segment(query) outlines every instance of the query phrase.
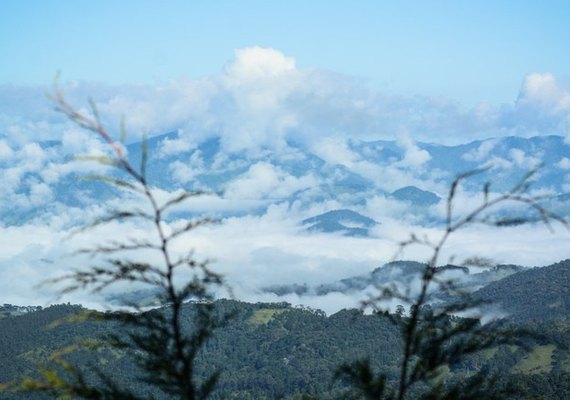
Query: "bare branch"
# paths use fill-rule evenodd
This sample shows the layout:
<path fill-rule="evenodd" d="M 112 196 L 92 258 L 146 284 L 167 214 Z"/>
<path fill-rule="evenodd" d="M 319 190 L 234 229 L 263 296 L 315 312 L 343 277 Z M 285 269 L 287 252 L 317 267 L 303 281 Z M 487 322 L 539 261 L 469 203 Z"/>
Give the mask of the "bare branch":
<path fill-rule="evenodd" d="M 174 263 L 170 248 L 170 241 L 195 228 L 210 222 L 207 218 L 189 221 L 168 235 L 164 231 L 164 212 L 172 207 L 191 197 L 200 196 L 201 192 L 183 193 L 168 200 L 160 207 L 147 181 L 148 143 L 144 136 L 141 147 L 141 163 L 138 170 L 132 166 L 123 151 L 126 134 L 123 118 L 120 129 L 120 141 L 115 141 L 104 127 L 95 102 L 89 98 L 90 115 L 82 113 L 69 104 L 56 80 L 51 97 L 57 109 L 82 128 L 92 132 L 108 144 L 112 152 L 112 157 L 85 157 L 115 167 L 126 173 L 127 179 L 104 175 L 89 176 L 85 179 L 96 179 L 111 185 L 129 190 L 146 202 L 150 208 L 150 212 L 137 209 L 114 210 L 74 233 L 79 233 L 113 221 L 138 220 L 148 224 L 150 229 L 156 234 L 155 241 L 136 239 L 112 240 L 107 243 L 78 253 L 92 255 L 113 255 L 117 257 L 123 252 L 143 251 L 153 251 L 160 255 L 163 263 L 155 264 L 112 258 L 105 260 L 105 265 L 93 267 L 85 271 L 76 271 L 55 279 L 50 283 L 67 283 L 62 293 L 78 290 L 101 291 L 110 286 L 121 283 L 141 283 L 157 288 L 164 309 L 143 313 L 112 313 L 110 317 L 133 328 L 128 335 L 128 340 L 118 339 L 109 344 L 135 350 L 135 354 L 143 353 L 138 361 L 147 374 L 147 382 L 173 397 L 191 400 L 205 399 L 212 391 L 217 378 L 215 373 L 200 384 L 194 380 L 194 362 L 199 350 L 219 324 L 212 314 L 212 307 L 208 304 L 197 305 L 196 330 L 190 334 L 182 325 L 182 306 L 188 298 L 211 299 L 211 287 L 224 285 L 223 277 L 209 269 L 207 261 L 195 261 L 192 251 Z M 67 394 L 74 388 L 86 389 L 82 375 L 77 374 L 70 364 L 61 364 L 75 381 L 73 385 L 61 383 L 58 387 L 50 386 L 50 382 L 37 382 L 33 389 L 48 391 L 54 395 Z M 121 392 L 105 374 L 98 372 L 100 380 L 107 385 L 106 390 L 86 391 L 74 393 L 83 398 L 139 398 L 129 393 Z M 191 274 L 186 281 L 178 282 L 184 275 L 174 273 L 181 267 L 189 267 Z"/>
<path fill-rule="evenodd" d="M 195 191 L 191 192 L 184 192 L 181 194 L 169 200 L 163 205 L 158 209 L 162 212 L 164 212 L 171 207 L 180 203 L 188 199 L 205 195 L 207 193 L 200 191 Z"/>

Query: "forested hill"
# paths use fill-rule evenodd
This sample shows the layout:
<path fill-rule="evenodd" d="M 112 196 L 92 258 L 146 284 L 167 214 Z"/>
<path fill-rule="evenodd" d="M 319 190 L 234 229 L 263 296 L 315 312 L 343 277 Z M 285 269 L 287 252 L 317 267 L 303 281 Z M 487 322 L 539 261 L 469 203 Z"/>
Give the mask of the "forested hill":
<path fill-rule="evenodd" d="M 367 357 L 376 360 L 376 367 L 393 368 L 398 360 L 400 339 L 398 328 L 386 318 L 364 315 L 356 310 L 344 310 L 328 317 L 321 311 L 294 307 L 286 303 L 253 304 L 222 300 L 216 302 L 216 310 L 222 314 L 231 313 L 235 315 L 227 325 L 219 329 L 208 343 L 199 360 L 198 375 L 205 376 L 217 370 L 221 372 L 218 394 L 213 398 L 262 399 L 306 393 L 329 395 L 342 389 L 331 387 L 334 373 L 341 363 Z M 34 376 L 37 367 L 49 361 L 50 355 L 79 339 L 93 339 L 110 332 L 117 333 L 118 326 L 105 322 L 100 323 L 83 321 L 77 317 L 87 310 L 78 306 L 58 305 L 24 315 L 0 319 L 0 383 L 28 376 Z M 142 387 L 137 377 L 138 372 L 127 355 L 111 351 L 88 352 L 84 350 L 71 358 L 88 370 L 93 366 L 103 365 L 108 372 L 123 385 L 133 388 Z M 193 317 L 193 306 L 189 303 L 184 309 L 183 320 L 190 322 Z M 2 397 L 24 399 L 33 397 L 24 396 Z"/>
<path fill-rule="evenodd" d="M 325 399 L 342 397 L 346 382 L 334 381 L 333 376 L 342 363 L 364 358 L 370 359 L 376 369 L 385 371 L 390 379 L 396 379 L 401 344 L 399 324 L 382 315 L 363 315 L 359 310 L 343 310 L 328 317 L 321 311 L 290 306 L 286 303 L 265 303 L 251 304 L 225 300 L 215 302 L 217 312 L 235 314 L 229 323 L 218 330 L 203 350 L 198 360 L 198 376 L 205 376 L 218 369 L 222 374 L 213 399 L 272 399 L 280 397 L 294 399 L 309 394 Z M 37 367 L 49 361 L 49 355 L 81 339 L 96 338 L 109 332 L 120 333 L 119 327 L 110 323 L 86 321 L 77 317 L 87 310 L 78 306 L 58 305 L 16 316 L 8 316 L 0 320 L 0 382 L 34 375 Z M 568 345 L 570 329 L 562 324 L 551 324 L 547 327 L 538 326 L 541 332 L 558 338 L 555 344 L 545 340 L 527 343 L 527 347 L 507 346 L 471 357 L 450 367 L 448 379 L 462 379 L 475 369 L 484 368 L 498 373 L 502 376 L 498 384 L 506 385 L 515 383 L 529 393 L 549 393 L 546 398 L 567 398 L 570 393 L 570 359 L 563 345 Z M 98 351 L 82 350 L 69 358 L 88 372 L 100 366 L 123 386 L 147 391 L 139 379 L 137 370 L 126 353 L 103 349 Z M 193 317 L 193 304 L 186 304 L 183 316 L 190 330 Z M 6 399 L 45 398 L 40 395 L 4 395 Z"/>
<path fill-rule="evenodd" d="M 509 318 L 519 322 L 528 321 L 545 321 L 557 318 L 570 316 L 570 260 L 565 260 L 558 263 L 544 267 L 530 269 L 508 276 L 498 281 L 489 284 L 477 291 L 474 295 L 478 298 L 494 302 L 501 310 L 509 314 Z"/>

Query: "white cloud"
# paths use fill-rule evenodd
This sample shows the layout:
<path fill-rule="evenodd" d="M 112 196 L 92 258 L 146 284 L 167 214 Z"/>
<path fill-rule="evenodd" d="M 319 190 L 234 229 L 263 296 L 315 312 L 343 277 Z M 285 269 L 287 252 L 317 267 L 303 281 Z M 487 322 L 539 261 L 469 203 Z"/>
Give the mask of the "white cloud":
<path fill-rule="evenodd" d="M 36 143 L 27 143 L 20 151 L 20 158 L 25 161 L 29 168 L 33 170 L 38 170 L 43 163 L 46 157 L 46 152 Z"/>
<path fill-rule="evenodd" d="M 226 219 L 219 224 L 204 227 L 173 243 L 172 250 L 178 255 L 194 247 L 197 259 L 213 259 L 212 269 L 224 274 L 239 299 L 252 301 L 283 300 L 323 308 L 329 313 L 349 305 L 356 306 L 366 293 L 361 292 L 348 295 L 334 294 L 323 297 L 290 297 L 282 298 L 260 293 L 262 287 L 285 283 L 306 283 L 310 285 L 333 282 L 350 276 L 367 274 L 375 268 L 391 260 L 396 253 L 399 242 L 408 238 L 411 232 L 434 239 L 439 238 L 444 232 L 434 228 L 421 228 L 400 219 L 383 217 L 382 222 L 375 230 L 376 238 L 363 239 L 324 234 L 310 234 L 303 231 L 298 222 L 305 216 L 284 205 L 270 207 L 265 215 Z M 78 249 L 105 242 L 106 238 L 133 237 L 153 239 L 152 230 L 143 224 L 116 223 L 66 239 L 70 231 L 66 226 L 66 218 L 76 218 L 66 210 L 60 217 L 40 223 L 14 227 L 0 227 L 0 291 L 4 302 L 45 305 L 56 300 L 56 287 L 46 286 L 39 290 L 34 286 L 46 279 L 58 276 L 80 265 L 93 265 L 97 261 L 68 256 Z M 541 225 L 525 225 L 516 227 L 498 229 L 485 226 L 473 226 L 454 235 L 444 249 L 440 260 L 443 264 L 454 257 L 456 262 L 474 256 L 484 256 L 497 262 L 514 263 L 530 266 L 545 265 L 565 258 L 569 238 L 566 231 L 558 229 L 553 233 Z M 78 301 L 102 308 L 101 298 L 85 292 L 79 292 L 70 297 L 64 297 L 62 301 Z M 431 253 L 428 248 L 410 247 L 399 258 L 425 261 Z M 166 232 L 184 223 L 182 219 L 165 224 Z M 111 292 L 119 293 L 129 288 L 116 286 Z M 77 210 L 81 214 L 91 214 L 97 210 Z M 386 203 L 377 203 L 369 206 L 385 207 Z M 154 260 L 152 256 L 144 255 L 149 260 Z"/>
<path fill-rule="evenodd" d="M 404 135 L 400 135 L 397 141 L 401 148 L 405 151 L 404 155 L 404 159 L 398 162 L 397 164 L 405 168 L 418 169 L 432 158 L 426 150 L 421 150 L 407 134 L 402 134 Z"/>
<path fill-rule="evenodd" d="M 267 162 L 258 162 L 250 167 L 248 171 L 232 181 L 227 187 L 225 193 L 225 197 L 232 199 L 261 199 L 265 198 L 278 199 L 285 199 L 296 192 L 311 188 L 316 183 L 316 179 L 310 175 L 296 177 L 288 174 L 279 168 Z"/>
<path fill-rule="evenodd" d="M 14 152 L 6 140 L 0 140 L 0 162 L 4 163 L 10 161 L 14 154 Z"/>
<path fill-rule="evenodd" d="M 80 109 L 89 96 L 96 100 L 102 118 L 112 132 L 117 132 L 120 120 L 124 115 L 131 137 L 138 137 L 144 132 L 152 135 L 181 130 L 185 141 L 195 144 L 208 137 L 219 136 L 224 149 L 232 151 L 248 150 L 253 151 L 263 148 L 283 149 L 288 141 L 311 142 L 320 138 L 392 138 L 399 132 L 405 132 L 415 140 L 457 143 L 484 136 L 566 134 L 570 132 L 570 92 L 567 86 L 550 73 L 532 73 L 525 77 L 514 103 L 497 106 L 483 102 L 472 108 L 466 108 L 452 100 L 439 97 L 408 97 L 387 95 L 367 87 L 361 81 L 326 70 L 299 68 L 293 58 L 275 49 L 253 47 L 236 50 L 234 57 L 217 73 L 202 79 L 185 79 L 154 85 L 132 85 L 114 86 L 84 82 L 74 83 L 65 87 L 67 98 Z M 9 142 L 21 144 L 34 140 L 58 139 L 71 125 L 64 116 L 54 112 L 52 105 L 45 95 L 46 88 L 24 88 L 3 86 L 0 98 L 0 134 L 6 134 Z M 421 164 L 426 155 L 416 152 L 409 155 L 408 162 Z M 182 147 L 173 145 L 163 151 L 173 151 Z"/>
<path fill-rule="evenodd" d="M 406 212 L 409 208 L 406 203 L 385 197 L 386 196 L 374 196 L 366 200 L 366 208 L 365 215 L 369 216 L 375 220 L 382 223 L 387 218 L 396 218 L 400 216 L 411 217 L 414 215 Z"/>
<path fill-rule="evenodd" d="M 541 159 L 540 154 L 538 157 L 534 156 L 527 156 L 523 150 L 514 148 L 509 150 L 509 154 L 511 158 L 517 166 L 517 167 L 521 168 L 532 169 L 536 167 L 541 163 Z"/>
<path fill-rule="evenodd" d="M 193 181 L 197 175 L 201 174 L 201 170 L 197 168 L 193 168 L 190 166 L 178 160 L 173 162 L 169 166 L 169 171 L 173 179 L 177 182 L 183 184 Z"/>
<path fill-rule="evenodd" d="M 179 138 L 174 139 L 170 139 L 166 138 L 160 144 L 157 155 L 159 157 L 166 157 L 190 151 L 192 148 L 196 147 L 189 139 L 183 140 Z M 178 130 L 178 137 L 184 137 L 184 134 L 182 130 Z"/>
<path fill-rule="evenodd" d="M 570 92 L 567 86 L 560 81 L 551 73 L 531 73 L 525 77 L 518 98 L 513 106 L 503 110 L 500 120 L 500 125 L 506 130 L 514 134 L 538 135 L 551 134 L 568 135 L 570 131 Z"/>
<path fill-rule="evenodd" d="M 296 67 L 294 59 L 286 56 L 279 51 L 271 48 L 253 47 L 248 48 L 235 50 L 235 60 L 227 65 L 224 70 L 229 85 L 241 85 L 249 83 L 257 84 L 260 79 L 272 79 L 295 71 Z"/>
<path fill-rule="evenodd" d="M 566 170 L 570 169 L 570 159 L 566 157 L 563 157 L 557 164 L 558 167 L 562 169 Z"/>
<path fill-rule="evenodd" d="M 528 106 L 540 109 L 545 112 L 551 114 L 567 113 L 570 109 L 570 94 L 567 89 L 562 86 L 551 73 L 531 73 L 524 80 L 519 98 L 516 102 L 521 106 Z"/>
<path fill-rule="evenodd" d="M 97 136 L 78 127 L 70 127 L 72 128 L 65 129 L 61 137 L 61 145 L 63 153 L 75 156 L 83 154 L 104 154 L 106 147 L 102 143 Z"/>
<path fill-rule="evenodd" d="M 480 162 L 484 160 L 495 147 L 495 140 L 486 140 L 481 143 L 477 149 L 472 150 L 469 152 L 464 154 L 462 157 L 464 160 L 474 162 Z"/>
<path fill-rule="evenodd" d="M 347 140 L 342 138 L 322 138 L 311 144 L 311 151 L 316 155 L 331 165 L 338 164 L 343 165 L 348 167 L 352 167 L 359 157 L 348 147 Z"/>
<path fill-rule="evenodd" d="M 498 170 L 509 171 L 516 167 L 525 170 L 531 170 L 538 167 L 541 164 L 544 153 L 540 152 L 533 155 L 529 155 L 519 148 L 512 148 L 508 150 L 508 156 L 505 158 L 494 155 L 490 155 L 491 151 L 495 147 L 494 141 L 485 141 L 475 150 L 465 154 L 462 158 L 468 161 L 476 161 L 480 162 L 482 166 L 489 167 L 493 170 L 497 171 Z"/>
<path fill-rule="evenodd" d="M 180 160 L 176 160 L 170 164 L 168 168 L 170 173 L 175 181 L 179 183 L 184 184 L 194 180 L 196 176 L 204 172 L 204 163 L 199 150 L 198 150 L 191 154 L 189 159 L 184 162 Z"/>
<path fill-rule="evenodd" d="M 46 204 L 50 203 L 53 199 L 53 193 L 50 187 L 46 183 L 40 182 L 39 183 L 33 184 L 30 189 L 30 200 L 33 205 Z"/>
<path fill-rule="evenodd" d="M 219 81 L 221 90 L 220 95 L 224 97 L 226 111 L 230 114 L 220 122 L 220 128 L 225 135 L 222 136 L 222 145 L 230 151 L 240 150 L 246 148 L 256 148 L 264 145 L 274 148 L 282 148 L 285 144 L 285 137 L 290 129 L 298 127 L 298 121 L 295 112 L 287 105 L 287 99 L 293 92 L 298 91 L 304 80 L 302 72 L 296 69 L 294 59 L 286 56 L 275 49 L 254 47 L 236 50 L 234 60 L 226 65 Z"/>
<path fill-rule="evenodd" d="M 247 159 L 233 158 L 226 152 L 218 152 L 214 157 L 211 167 L 211 171 L 235 170 L 236 169 L 248 167 L 250 164 Z"/>

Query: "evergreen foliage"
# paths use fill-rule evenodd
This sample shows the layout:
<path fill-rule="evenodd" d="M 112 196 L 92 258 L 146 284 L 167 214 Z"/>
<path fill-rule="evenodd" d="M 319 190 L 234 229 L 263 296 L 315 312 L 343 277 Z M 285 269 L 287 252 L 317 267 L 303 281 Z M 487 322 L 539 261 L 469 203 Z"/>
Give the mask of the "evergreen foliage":
<path fill-rule="evenodd" d="M 523 322 L 552 319 L 568 316 L 570 312 L 570 259 L 549 266 L 527 270 L 488 285 L 476 292 L 475 297 L 489 301 L 493 301 L 500 310 L 507 313 L 516 321 Z"/>
<path fill-rule="evenodd" d="M 360 310 L 343 310 L 327 317 L 320 311 L 293 307 L 282 303 L 272 304 L 266 303 L 250 304 L 227 300 L 213 302 L 216 315 L 235 315 L 226 325 L 218 329 L 198 354 L 195 369 L 196 379 L 202 379 L 219 370 L 219 379 L 210 399 L 272 399 L 276 398 L 299 399 L 305 396 L 322 399 L 348 398 L 351 393 L 349 379 L 332 381 L 340 363 L 350 364 L 367 357 L 375 374 L 385 373 L 388 385 L 395 385 L 398 379 L 402 340 L 400 326 L 392 322 L 388 316 L 363 314 Z M 0 382 L 26 376 L 33 381 L 39 377 L 36 365 L 47 365 L 54 356 L 63 358 L 85 372 L 85 378 L 91 386 L 102 384 L 94 371 L 101 368 L 126 390 L 160 399 L 173 398 L 140 379 L 144 372 L 134 359 L 131 350 L 106 347 L 101 339 L 108 336 L 125 334 L 125 326 L 105 318 L 98 322 L 82 317 L 87 311 L 79 306 L 59 305 L 23 315 L 10 317 L 0 323 L 2 359 L 8 361 L 0 365 Z M 525 398 L 550 393 L 549 398 L 565 398 L 570 393 L 563 377 L 570 377 L 570 353 L 567 346 L 570 339 L 570 325 L 559 320 L 548 325 L 538 323 L 522 326 L 527 330 L 541 333 L 546 339 L 523 338 L 520 346 L 506 345 L 468 356 L 449 365 L 444 372 L 445 381 L 459 385 L 477 371 L 484 370 L 495 376 L 494 383 L 497 389 L 518 388 L 519 393 L 504 398 Z M 195 314 L 196 303 L 186 303 L 181 310 L 185 328 L 191 329 Z M 3 394 L 2 399 L 46 399 L 54 396 L 28 392 L 17 394 Z M 423 386 L 409 392 L 412 398 L 427 387 Z M 81 338 L 81 349 L 72 346 Z M 64 354 L 64 350 L 77 350 Z M 543 358 L 534 358 L 537 353 Z"/>

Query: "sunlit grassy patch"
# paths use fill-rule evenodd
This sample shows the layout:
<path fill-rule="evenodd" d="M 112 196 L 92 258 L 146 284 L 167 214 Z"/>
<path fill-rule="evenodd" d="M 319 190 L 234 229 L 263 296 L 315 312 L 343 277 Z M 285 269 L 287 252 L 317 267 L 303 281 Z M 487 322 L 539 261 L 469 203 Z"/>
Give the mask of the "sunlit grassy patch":
<path fill-rule="evenodd" d="M 512 372 L 527 374 L 549 373 L 552 369 L 552 355 L 557 346 L 553 345 L 544 345 L 542 346 L 536 346 L 531 352 L 515 365 Z"/>
<path fill-rule="evenodd" d="M 272 320 L 276 316 L 285 311 L 284 309 L 275 309 L 269 308 L 271 309 L 263 309 L 255 310 L 252 316 L 249 318 L 248 323 L 255 325 L 262 325 L 266 324 Z"/>

